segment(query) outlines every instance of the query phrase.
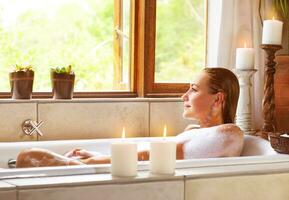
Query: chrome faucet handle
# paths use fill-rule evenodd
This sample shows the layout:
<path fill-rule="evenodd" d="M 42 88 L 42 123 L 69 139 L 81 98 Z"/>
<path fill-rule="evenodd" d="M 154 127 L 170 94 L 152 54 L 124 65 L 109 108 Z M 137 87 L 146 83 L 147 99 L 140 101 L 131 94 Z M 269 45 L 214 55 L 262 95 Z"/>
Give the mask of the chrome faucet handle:
<path fill-rule="evenodd" d="M 40 130 L 39 128 L 41 127 L 44 122 L 42 121 L 41 121 L 38 123 L 34 121 L 31 121 L 30 123 L 33 128 L 32 129 L 29 135 L 32 135 L 35 131 L 39 136 L 43 136 L 43 134 Z"/>
<path fill-rule="evenodd" d="M 36 132 L 39 136 L 43 136 L 43 134 L 40 130 L 39 128 L 41 127 L 44 122 L 42 121 L 41 120 L 38 124 L 37 122 L 30 119 L 25 120 L 22 124 L 22 129 L 24 134 L 27 135 L 31 136 L 32 135 Z"/>

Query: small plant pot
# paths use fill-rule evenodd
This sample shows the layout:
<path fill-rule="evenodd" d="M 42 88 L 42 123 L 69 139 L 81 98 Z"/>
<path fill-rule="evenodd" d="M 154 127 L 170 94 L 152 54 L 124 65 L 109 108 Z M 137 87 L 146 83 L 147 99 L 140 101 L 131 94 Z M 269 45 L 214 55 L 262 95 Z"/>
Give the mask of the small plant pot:
<path fill-rule="evenodd" d="M 26 71 L 21 71 L 13 72 L 9 73 L 10 85 L 11 87 L 12 99 L 31 99 L 32 95 L 33 86 L 34 76 L 34 71 L 30 70 Z"/>
<path fill-rule="evenodd" d="M 55 99 L 72 99 L 73 95 L 74 85 L 75 78 L 75 74 L 71 74 L 61 73 L 51 72 L 52 90 L 54 100 Z"/>

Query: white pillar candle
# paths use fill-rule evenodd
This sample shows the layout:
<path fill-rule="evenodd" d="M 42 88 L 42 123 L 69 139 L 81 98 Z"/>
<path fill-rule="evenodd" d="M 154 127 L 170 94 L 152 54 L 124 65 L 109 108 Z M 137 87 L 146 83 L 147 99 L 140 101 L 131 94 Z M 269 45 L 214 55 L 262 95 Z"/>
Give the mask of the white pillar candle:
<path fill-rule="evenodd" d="M 246 48 L 246 44 L 245 42 L 244 48 L 237 48 L 236 51 L 236 68 L 239 69 L 253 69 L 254 67 L 254 49 L 252 48 Z"/>
<path fill-rule="evenodd" d="M 123 140 L 116 143 L 112 143 L 111 146 L 111 172 L 112 176 L 116 176 L 127 177 L 136 176 L 137 174 L 137 144 L 132 142 L 128 142 Z M 125 131 L 123 128 L 123 139 L 125 136 Z"/>
<path fill-rule="evenodd" d="M 282 34 L 283 22 L 282 22 L 278 20 L 274 20 L 274 18 L 273 16 L 273 20 L 264 20 L 263 25 L 262 43 L 263 44 L 270 44 L 281 45 L 282 41 Z"/>
<path fill-rule="evenodd" d="M 151 173 L 158 174 L 174 174 L 175 170 L 176 156 L 176 144 L 174 141 L 170 141 L 165 138 L 166 134 L 166 127 L 165 125 L 164 132 L 164 136 L 163 140 L 158 141 L 154 141 L 150 143 L 150 169 Z"/>

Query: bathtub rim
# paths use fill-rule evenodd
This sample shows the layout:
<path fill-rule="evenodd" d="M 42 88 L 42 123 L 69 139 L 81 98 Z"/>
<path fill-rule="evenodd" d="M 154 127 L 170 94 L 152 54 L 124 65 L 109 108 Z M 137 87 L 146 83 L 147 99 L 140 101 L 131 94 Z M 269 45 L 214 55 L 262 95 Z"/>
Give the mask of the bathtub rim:
<path fill-rule="evenodd" d="M 289 155 L 277 154 L 278 155 L 256 156 L 233 157 L 215 158 L 189 159 L 185 160 L 177 160 L 176 165 L 176 171 L 181 170 L 189 171 L 193 169 L 198 169 L 214 167 L 233 167 L 252 166 L 266 164 L 284 164 L 285 167 L 286 165 L 289 172 Z M 0 169 L 0 180 L 12 179 L 19 178 L 44 177 L 63 176 L 76 175 L 99 174 L 110 174 L 110 164 L 100 164 L 98 165 L 89 165 L 67 166 L 40 167 L 34 168 L 27 168 L 5 169 Z M 138 172 L 149 172 L 149 161 L 138 161 Z"/>

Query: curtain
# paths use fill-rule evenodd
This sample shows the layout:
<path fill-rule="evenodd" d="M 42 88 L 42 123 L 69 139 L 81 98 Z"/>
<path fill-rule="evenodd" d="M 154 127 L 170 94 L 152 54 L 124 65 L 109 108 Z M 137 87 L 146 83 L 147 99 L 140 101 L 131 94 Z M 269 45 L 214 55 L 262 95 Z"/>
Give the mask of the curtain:
<path fill-rule="evenodd" d="M 252 81 L 253 85 L 251 93 L 252 95 L 252 114 L 253 124 L 255 129 L 261 129 L 263 124 L 262 107 L 264 76 L 265 52 L 260 47 L 261 41 L 262 27 L 260 22 L 258 9 L 259 5 L 259 0 L 208 0 L 208 10 L 207 43 L 207 58 L 206 62 L 208 67 L 225 67 L 229 69 L 235 69 L 235 64 L 236 48 L 244 46 L 244 42 L 246 42 L 247 46 L 255 49 L 255 68 L 257 71 L 254 75 Z M 264 7 L 263 5 L 262 9 L 269 9 L 271 6 Z"/>

